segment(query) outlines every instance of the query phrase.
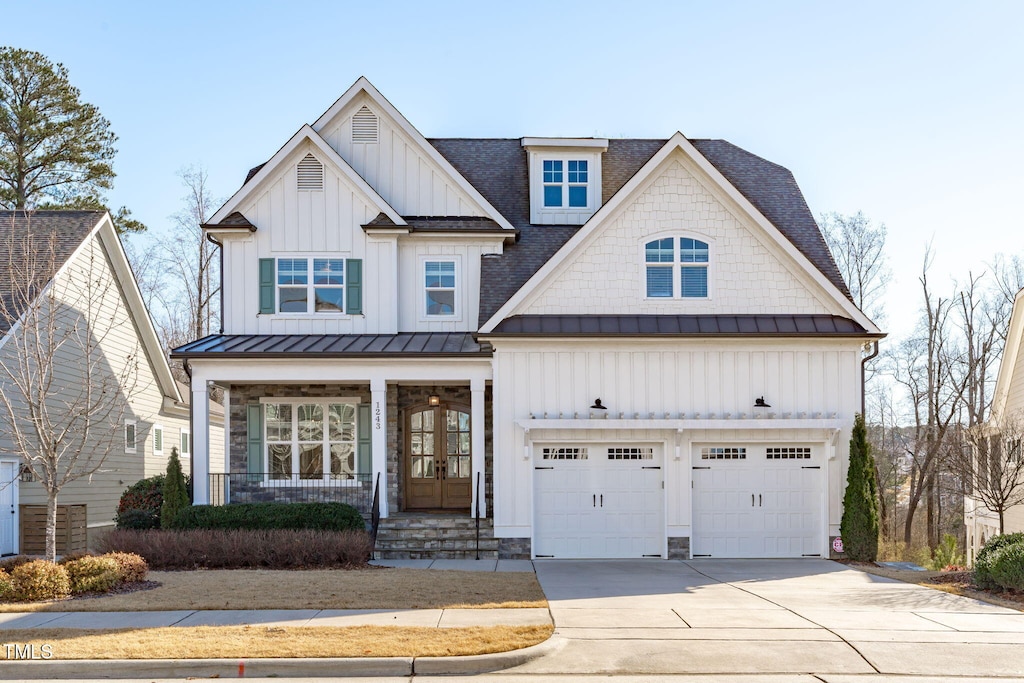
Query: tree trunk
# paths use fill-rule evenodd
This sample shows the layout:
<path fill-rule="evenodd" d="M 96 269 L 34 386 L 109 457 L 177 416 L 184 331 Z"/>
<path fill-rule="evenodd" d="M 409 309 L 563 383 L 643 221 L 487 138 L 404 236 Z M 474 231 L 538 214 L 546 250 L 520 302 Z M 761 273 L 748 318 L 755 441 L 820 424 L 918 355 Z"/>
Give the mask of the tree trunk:
<path fill-rule="evenodd" d="M 1004 520 L 1004 510 L 1000 508 L 999 513 L 999 534 L 1002 535 L 1005 533 Z"/>
<path fill-rule="evenodd" d="M 47 509 L 46 536 L 45 549 L 46 559 L 52 562 L 56 562 L 56 535 L 57 513 L 57 492 L 52 490 L 48 490 Z"/>
<path fill-rule="evenodd" d="M 884 495 L 885 491 L 884 484 L 876 461 L 874 469 L 874 474 L 876 482 L 876 488 L 878 493 L 879 515 L 882 531 L 883 529 L 883 538 L 889 539 L 895 537 L 896 530 L 893 528 L 890 534 L 885 532 L 888 526 L 887 515 L 888 506 Z"/>
<path fill-rule="evenodd" d="M 926 506 L 926 542 L 930 550 L 934 550 L 936 546 L 934 542 L 934 538 L 936 526 L 935 509 L 934 483 L 930 477 L 926 485 L 925 494 L 927 503 Z"/>

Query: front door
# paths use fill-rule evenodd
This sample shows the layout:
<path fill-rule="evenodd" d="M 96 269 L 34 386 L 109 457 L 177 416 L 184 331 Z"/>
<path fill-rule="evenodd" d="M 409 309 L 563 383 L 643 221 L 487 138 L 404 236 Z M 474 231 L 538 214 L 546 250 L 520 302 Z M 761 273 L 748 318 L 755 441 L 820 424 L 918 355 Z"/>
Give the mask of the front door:
<path fill-rule="evenodd" d="M 0 460 L 0 556 L 17 553 L 17 535 L 18 475 L 18 461 Z"/>
<path fill-rule="evenodd" d="M 468 409 L 455 406 L 438 405 L 412 409 L 408 412 L 406 422 L 406 465 L 405 470 L 407 484 L 406 509 L 470 509 L 472 496 L 470 414 Z"/>

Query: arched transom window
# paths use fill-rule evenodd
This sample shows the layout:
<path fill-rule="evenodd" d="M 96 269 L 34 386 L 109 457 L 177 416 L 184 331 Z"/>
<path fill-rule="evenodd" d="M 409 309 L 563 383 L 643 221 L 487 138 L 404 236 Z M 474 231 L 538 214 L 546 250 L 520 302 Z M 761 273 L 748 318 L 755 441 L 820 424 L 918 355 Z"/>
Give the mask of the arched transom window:
<path fill-rule="evenodd" d="M 648 242 L 645 246 L 646 286 L 646 296 L 650 298 L 708 298 L 708 273 L 710 252 L 708 243 L 690 237 L 667 237 Z"/>

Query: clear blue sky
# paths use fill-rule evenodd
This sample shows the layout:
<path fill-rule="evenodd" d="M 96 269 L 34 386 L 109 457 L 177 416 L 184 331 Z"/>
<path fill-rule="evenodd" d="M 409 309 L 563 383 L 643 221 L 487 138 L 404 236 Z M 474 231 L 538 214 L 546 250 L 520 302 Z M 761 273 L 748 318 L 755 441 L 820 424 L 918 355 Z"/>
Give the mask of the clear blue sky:
<path fill-rule="evenodd" d="M 74 2 L 8 2 L 3 7 L 0 43 L 38 51 L 65 65 L 85 100 L 98 106 L 119 136 L 112 206 L 126 205 L 155 231 L 166 230 L 183 193 L 175 172 L 192 163 L 207 167 L 215 196 L 228 197 L 251 167 L 269 158 L 303 123 L 312 122 L 360 75 L 365 75 L 426 136 L 593 135 L 615 137 L 667 137 L 678 130 L 690 137 L 723 138 L 793 170 L 813 211 L 863 212 L 889 227 L 889 254 L 897 280 L 888 300 L 889 328 L 896 336 L 906 332 L 917 302 L 916 280 L 925 243 L 933 237 L 938 258 L 931 275 L 937 288 L 984 267 L 996 251 L 1024 254 L 1019 203 L 1024 185 L 1024 88 L 1024 2 L 383 2 Z"/>

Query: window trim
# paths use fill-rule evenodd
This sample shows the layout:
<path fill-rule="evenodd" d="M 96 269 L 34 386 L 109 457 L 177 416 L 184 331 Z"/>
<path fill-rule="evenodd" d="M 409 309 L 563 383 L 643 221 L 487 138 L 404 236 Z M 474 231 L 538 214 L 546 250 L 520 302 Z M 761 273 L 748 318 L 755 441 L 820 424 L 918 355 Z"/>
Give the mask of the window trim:
<path fill-rule="evenodd" d="M 130 454 L 138 453 L 138 426 L 136 420 L 130 420 L 126 419 L 124 423 L 124 433 L 125 453 Z M 132 428 L 132 440 L 129 446 L 128 435 L 128 428 Z"/>
<path fill-rule="evenodd" d="M 462 258 L 460 254 L 442 255 L 421 254 L 419 259 L 417 288 L 419 299 L 418 307 L 419 315 L 419 322 L 461 322 L 464 317 L 463 294 L 464 286 L 462 278 Z M 450 315 L 427 313 L 426 294 L 428 290 L 426 283 L 426 262 L 449 262 L 454 263 L 455 270 L 454 301 L 455 312 Z"/>
<path fill-rule="evenodd" d="M 162 425 L 157 423 L 153 425 L 151 430 L 153 435 L 153 451 L 154 455 L 161 456 L 164 454 L 165 440 L 166 431 Z M 159 449 L 157 446 L 158 436 L 159 434 Z"/>
<path fill-rule="evenodd" d="M 540 154 L 539 159 L 540 169 L 540 206 L 542 211 L 571 211 L 580 212 L 589 210 L 593 204 L 593 194 L 594 188 L 592 168 L 593 164 L 588 154 L 573 154 L 564 153 Z M 578 173 L 579 169 L 571 172 L 570 167 L 574 163 L 582 163 L 587 165 L 585 172 L 587 180 L 583 182 L 571 182 L 570 173 Z M 586 202 L 581 206 L 571 206 L 571 188 L 583 187 L 586 192 Z M 546 191 L 548 187 L 559 187 L 561 192 L 561 203 L 557 205 L 547 205 L 546 200 Z M 548 162 L 562 164 L 557 171 L 560 181 L 545 181 L 544 174 L 546 173 L 545 166 Z"/>
<path fill-rule="evenodd" d="M 688 231 L 671 231 L 644 236 L 639 243 L 639 284 L 641 300 L 648 302 L 692 302 L 711 301 L 714 297 L 713 286 L 715 269 L 715 242 L 710 236 Z M 703 297 L 682 297 L 681 292 L 681 269 L 686 267 L 695 268 L 705 268 L 707 272 L 707 294 Z M 647 286 L 647 268 L 650 264 L 671 269 L 672 275 L 672 296 L 666 297 L 649 296 Z M 682 261 L 680 256 L 681 242 L 683 238 L 694 239 L 708 245 L 708 260 L 706 264 L 688 264 Z M 673 238 L 673 261 L 660 264 L 647 262 L 646 247 L 650 242 Z"/>
<path fill-rule="evenodd" d="M 347 303 L 348 277 L 346 261 L 350 260 L 348 256 L 328 255 L 300 255 L 274 256 L 274 315 L 287 317 L 348 318 L 352 316 L 348 311 Z M 342 271 L 343 285 L 319 285 L 322 288 L 340 289 L 343 311 L 315 311 L 315 304 L 315 264 L 315 260 L 330 260 L 342 262 Z M 307 268 L 306 299 L 306 311 L 281 311 L 281 287 L 298 289 L 302 285 L 279 284 L 279 267 L 282 260 L 290 261 L 305 260 Z"/>
<path fill-rule="evenodd" d="M 360 486 L 358 475 L 365 473 L 359 471 L 359 424 L 358 405 L 363 402 L 359 396 L 321 397 L 270 397 L 260 397 L 259 402 L 263 413 L 262 430 L 263 486 L 276 487 L 302 486 L 308 482 L 314 482 L 326 486 Z M 355 464 L 354 478 L 350 479 L 335 478 L 330 472 L 330 457 L 328 431 L 324 430 L 323 442 L 325 446 L 323 453 L 323 476 L 319 478 L 303 478 L 297 468 L 298 456 L 297 446 L 299 442 L 295 422 L 297 418 L 297 411 L 293 409 L 292 414 L 293 423 L 291 444 L 292 448 L 292 474 L 286 479 L 270 479 L 269 441 L 267 435 L 266 404 L 287 404 L 293 406 L 313 404 L 323 406 L 326 414 L 327 405 L 336 404 L 348 404 L 354 406 L 353 438 L 352 442 Z"/>

